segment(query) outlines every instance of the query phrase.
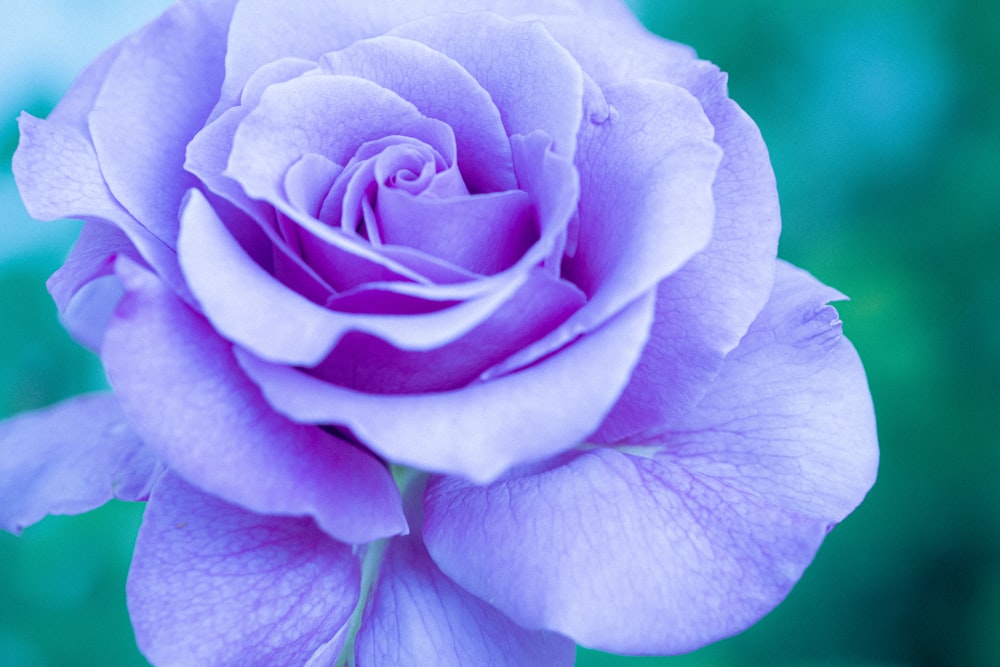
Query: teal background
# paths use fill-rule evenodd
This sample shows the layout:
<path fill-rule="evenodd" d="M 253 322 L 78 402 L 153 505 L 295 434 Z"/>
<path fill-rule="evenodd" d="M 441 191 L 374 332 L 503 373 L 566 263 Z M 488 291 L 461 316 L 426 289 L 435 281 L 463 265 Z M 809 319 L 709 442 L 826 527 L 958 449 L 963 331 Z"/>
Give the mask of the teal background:
<path fill-rule="evenodd" d="M 689 44 L 730 73 L 730 92 L 757 121 L 771 150 L 783 206 L 784 229 L 780 253 L 852 297 L 839 306 L 846 331 L 866 363 L 879 421 L 882 461 L 879 480 L 863 506 L 835 530 L 786 602 L 751 630 L 692 654 L 670 658 L 618 658 L 581 650 L 578 665 L 637 667 L 972 665 L 1000 665 L 1000 494 L 996 416 L 1000 400 L 1000 103 L 1000 12 L 988 2 L 841 0 L 726 2 L 719 0 L 636 0 L 633 5 L 652 30 Z M 87 60 L 169 4 L 163 0 L 37 0 L 0 2 L 0 416 L 102 386 L 100 366 L 62 332 L 43 284 L 72 243 L 78 223 L 33 223 L 20 205 L 8 169 L 17 139 L 14 119 L 21 108 L 44 116 Z M 18 538 L 0 533 L 0 666 L 146 665 L 134 646 L 124 601 L 124 580 L 142 506 L 113 503 L 87 516 L 47 518 Z"/>

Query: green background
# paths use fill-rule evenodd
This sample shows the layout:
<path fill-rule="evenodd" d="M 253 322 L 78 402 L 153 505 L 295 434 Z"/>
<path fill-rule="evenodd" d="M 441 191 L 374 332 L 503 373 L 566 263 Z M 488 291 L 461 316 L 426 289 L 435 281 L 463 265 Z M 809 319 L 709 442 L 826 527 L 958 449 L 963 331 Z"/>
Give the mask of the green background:
<path fill-rule="evenodd" d="M 816 560 L 783 605 L 748 632 L 689 655 L 670 658 L 621 658 L 580 651 L 579 666 L 669 666 L 1000 665 L 1000 492 L 996 421 L 1000 395 L 1000 70 L 1000 11 L 983 2 L 816 0 L 812 1 L 636 0 L 632 5 L 653 30 L 689 45 L 730 73 L 730 92 L 757 121 L 770 148 L 782 198 L 784 226 L 780 254 L 853 298 L 839 306 L 846 332 L 865 360 L 878 417 L 882 452 L 880 478 L 864 504 L 830 535 Z M 32 223 L 17 200 L 8 165 L 17 140 L 15 117 L 22 108 L 44 116 L 90 57 L 165 7 L 166 1 L 0 0 L 0 417 L 102 385 L 100 366 L 61 331 L 43 284 L 68 250 L 78 223 Z M 124 580 L 142 506 L 113 503 L 87 516 L 47 518 L 18 538 L 0 533 L 0 666 L 145 665 L 135 648 L 124 603 Z"/>

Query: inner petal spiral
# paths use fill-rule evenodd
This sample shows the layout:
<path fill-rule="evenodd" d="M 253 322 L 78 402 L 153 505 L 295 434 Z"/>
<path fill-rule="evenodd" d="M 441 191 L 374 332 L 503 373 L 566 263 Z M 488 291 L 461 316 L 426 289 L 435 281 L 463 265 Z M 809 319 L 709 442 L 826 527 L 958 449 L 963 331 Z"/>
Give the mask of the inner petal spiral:
<path fill-rule="evenodd" d="M 442 198 L 468 195 L 468 190 L 455 164 L 455 152 L 453 136 L 443 128 L 439 128 L 437 147 L 414 137 L 391 136 L 364 144 L 335 180 L 319 211 L 320 220 L 350 233 L 358 233 L 376 246 L 391 242 L 381 221 L 385 216 L 378 203 L 387 191 L 397 189 L 412 196 L 426 196 Z M 419 220 L 405 219 L 400 224 L 420 224 Z"/>

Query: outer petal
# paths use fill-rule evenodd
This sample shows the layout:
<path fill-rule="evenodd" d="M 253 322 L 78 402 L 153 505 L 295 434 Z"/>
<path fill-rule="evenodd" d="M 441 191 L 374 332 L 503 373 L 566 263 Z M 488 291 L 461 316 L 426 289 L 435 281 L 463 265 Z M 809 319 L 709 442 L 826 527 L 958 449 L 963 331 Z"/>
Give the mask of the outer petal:
<path fill-rule="evenodd" d="M 443 478 L 428 489 L 426 537 L 431 554 L 442 570 L 467 590 L 489 601 L 524 626 L 559 631 L 584 646 L 625 654 L 674 654 L 688 651 L 746 628 L 783 599 L 811 559 L 827 531 L 829 522 L 788 512 L 710 478 L 690 473 L 682 467 L 608 450 L 593 450 L 547 472 L 510 479 L 489 487 L 474 487 Z"/>
<path fill-rule="evenodd" d="M 92 146 L 84 131 L 66 124 L 38 119 L 23 112 L 18 119 L 20 134 L 19 145 L 12 161 L 12 167 L 21 196 L 30 215 L 36 219 L 51 220 L 65 217 L 69 218 L 96 217 L 115 219 L 126 214 L 107 188 Z"/>
<path fill-rule="evenodd" d="M 675 653 L 689 650 L 744 629 L 776 605 L 798 579 L 829 529 L 859 502 L 873 481 L 877 457 L 872 409 L 863 371 L 852 347 L 841 336 L 835 310 L 821 305 L 835 294 L 798 271 L 783 266 L 772 299 L 722 371 L 715 386 L 682 425 L 639 448 L 590 450 L 481 488 L 446 478 L 431 481 L 425 501 L 425 538 L 432 557 L 446 574 L 481 598 L 488 599 L 522 625 L 557 630 L 588 646 L 622 653 Z"/>
<path fill-rule="evenodd" d="M 315 654 L 338 653 L 346 636 L 346 625 L 359 598 L 360 566 L 350 547 L 329 538 L 308 519 L 256 515 L 192 488 L 175 475 L 167 474 L 153 490 L 139 534 L 127 585 L 129 607 L 139 647 L 152 662 L 162 667 L 196 665 L 240 666 L 303 665 Z"/>
<path fill-rule="evenodd" d="M 259 67 L 280 58 L 292 56 L 315 60 L 327 52 L 345 47 L 361 39 L 383 34 L 398 25 L 427 16 L 456 12 L 492 11 L 512 18 L 523 14 L 534 15 L 541 12 L 581 14 L 581 4 L 587 5 L 587 9 L 599 12 L 602 19 L 627 20 L 637 23 L 619 3 L 607 0 L 579 3 L 574 0 L 562 0 L 543 2 L 536 0 L 411 0 L 374 6 L 349 0 L 334 0 L 320 4 L 310 0 L 242 0 L 233 15 L 226 60 L 226 77 L 218 110 L 231 106 L 239 99 L 244 84 Z"/>
<path fill-rule="evenodd" d="M 50 220 L 62 217 L 92 219 L 112 223 L 126 235 L 142 256 L 181 295 L 187 294 L 174 252 L 141 225 L 118 203 L 108 189 L 92 146 L 83 129 L 52 120 L 42 121 L 23 113 L 19 119 L 21 137 L 12 164 L 16 182 L 29 213 L 36 218 Z"/>
<path fill-rule="evenodd" d="M 592 297 L 587 309 L 579 313 L 581 324 L 593 326 L 661 281 L 707 244 L 711 236 L 715 210 L 711 189 L 722 154 L 712 140 L 714 130 L 697 101 L 681 88 L 653 81 L 634 81 L 604 90 L 611 109 L 609 117 L 600 123 L 590 122 L 582 128 L 577 162 L 581 177 L 580 230 L 577 253 L 566 261 L 566 275 Z"/>
<path fill-rule="evenodd" d="M 585 72 L 602 86 L 638 78 L 649 78 L 677 83 L 669 74 L 696 59 L 695 51 L 689 46 L 670 41 L 652 33 L 640 23 L 624 2 L 616 0 L 597 0 L 577 3 L 586 6 L 585 13 L 573 12 L 543 11 L 538 18 L 544 22 L 547 28 L 576 58 Z"/>
<path fill-rule="evenodd" d="M 252 510 L 276 514 L 312 515 L 323 529 L 340 540 L 359 543 L 405 531 L 398 493 L 387 470 L 370 454 L 314 427 L 293 424 L 272 411 L 235 362 L 229 345 L 201 318 L 170 293 L 155 277 L 125 261 L 119 261 L 117 271 L 127 291 L 105 335 L 102 357 L 110 379 L 128 416 L 149 446 L 174 470 L 197 486 Z"/>
<path fill-rule="evenodd" d="M 693 89 L 715 129 L 715 141 L 723 150 L 723 159 L 711 191 L 717 208 L 712 239 L 707 247 L 659 285 L 657 293 L 657 314 L 650 341 L 622 398 L 595 438 L 599 441 L 612 441 L 658 428 L 688 412 L 706 392 L 719 371 L 727 354 L 736 346 L 768 298 L 772 286 L 780 222 L 778 197 L 766 147 L 755 124 L 727 95 L 725 77 L 711 64 L 696 62 L 687 66 L 698 72 L 697 84 Z"/>
<path fill-rule="evenodd" d="M 573 157 L 576 147 L 576 137 L 583 112 L 583 76 L 577 61 L 537 22 L 526 23 L 511 21 L 489 13 L 470 16 L 441 14 L 400 26 L 392 34 L 422 42 L 461 64 L 491 96 L 499 111 L 508 135 L 525 134 L 540 130 L 552 138 L 554 151 L 560 155 Z M 491 48 L 482 48 L 486 42 Z"/>
<path fill-rule="evenodd" d="M 610 112 L 605 118 L 588 122 L 581 130 L 577 160 L 581 181 L 579 236 L 575 253 L 563 262 L 564 275 L 591 297 L 588 303 L 547 338 L 504 363 L 507 370 L 528 364 L 583 332 L 590 331 L 643 293 L 651 291 L 708 243 L 716 211 L 711 189 L 722 152 L 712 141 L 713 129 L 699 104 L 687 91 L 669 84 L 642 79 L 606 89 Z"/>
<path fill-rule="evenodd" d="M 113 259 L 119 255 L 128 255 L 134 260 L 139 261 L 134 249 L 125 234 L 112 225 L 99 222 L 87 222 L 83 227 L 66 262 L 49 278 L 46 285 L 59 310 L 63 311 L 68 307 L 73 296 L 87 283 L 97 278 L 113 273 Z"/>
<path fill-rule="evenodd" d="M 92 510 L 113 498 L 125 500 L 144 500 L 162 468 L 131 429 L 113 395 L 105 393 L 77 397 L 45 409 L 20 415 L 0 423 L 0 528 L 14 533 L 50 514 L 76 514 Z"/>
<path fill-rule="evenodd" d="M 372 449 L 392 461 L 421 469 L 456 474 L 479 483 L 490 481 L 515 464 L 539 460 L 573 447 L 591 433 L 616 400 L 646 339 L 653 304 L 651 298 L 639 300 L 602 327 L 541 362 L 519 372 L 493 380 L 473 383 L 455 391 L 406 395 L 372 395 L 344 389 L 283 366 L 269 364 L 244 353 L 237 353 L 242 366 L 262 388 L 271 405 L 298 422 L 344 425 Z"/>
<path fill-rule="evenodd" d="M 177 214 L 183 195 L 195 181 L 183 168 L 185 147 L 204 122 L 217 99 L 224 74 L 224 54 L 227 30 L 235 0 L 217 0 L 213 2 L 183 2 L 174 6 L 123 44 L 121 51 L 108 73 L 89 117 L 90 130 L 104 177 L 118 201 L 150 231 L 169 246 L 173 247 L 178 229 Z"/>
<path fill-rule="evenodd" d="M 141 261 L 129 238 L 113 225 L 100 222 L 87 222 L 66 261 L 47 281 L 47 287 L 57 305 L 62 323 L 76 340 L 92 350 L 98 350 L 112 312 L 122 293 L 121 285 L 113 274 L 113 260 L 118 255 L 126 255 L 137 261 Z"/>
<path fill-rule="evenodd" d="M 570 640 L 548 632 L 526 630 L 483 601 L 463 590 L 437 568 L 416 535 L 392 540 L 380 569 L 374 591 L 368 603 L 356 642 L 357 667 L 377 667 L 432 664 L 438 667 L 457 667 L 488 665 L 496 667 L 570 667 L 574 664 L 575 646 Z"/>
<path fill-rule="evenodd" d="M 103 336 L 114 310 L 123 294 L 123 288 L 115 275 L 105 275 L 87 283 L 75 293 L 66 310 L 60 313 L 60 321 L 73 338 L 89 349 L 96 352 L 100 349 Z"/>
<path fill-rule="evenodd" d="M 716 383 L 694 411 L 670 424 L 668 432 L 650 441 L 666 445 L 666 452 L 684 462 L 686 468 L 718 479 L 798 512 L 839 521 L 854 509 L 874 482 L 878 463 L 877 435 L 873 409 L 863 367 L 850 343 L 843 337 L 836 309 L 824 303 L 844 297 L 796 267 L 780 262 L 770 302 L 738 347 L 730 354 Z"/>

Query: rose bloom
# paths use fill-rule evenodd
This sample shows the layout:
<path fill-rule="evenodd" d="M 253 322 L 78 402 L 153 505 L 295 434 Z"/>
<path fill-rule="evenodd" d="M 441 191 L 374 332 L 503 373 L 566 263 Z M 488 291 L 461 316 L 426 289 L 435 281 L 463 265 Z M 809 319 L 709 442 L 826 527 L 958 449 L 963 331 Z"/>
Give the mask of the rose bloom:
<path fill-rule="evenodd" d="M 864 371 L 829 302 L 842 296 L 775 257 L 780 215 L 773 173 L 758 129 L 727 95 L 725 75 L 681 45 L 650 35 L 618 0 L 187 0 L 106 52 L 84 72 L 47 120 L 24 115 L 13 171 L 33 217 L 83 219 L 80 240 L 48 285 L 70 333 L 100 354 L 112 389 L 8 420 L 0 428 L 0 525 L 14 533 L 47 514 L 84 512 L 112 498 L 148 501 L 126 588 L 139 649 L 156 665 L 571 665 L 576 644 L 622 654 L 674 654 L 741 632 L 778 604 L 803 573 L 826 534 L 858 504 L 873 482 L 878 461 L 874 419 Z"/>

